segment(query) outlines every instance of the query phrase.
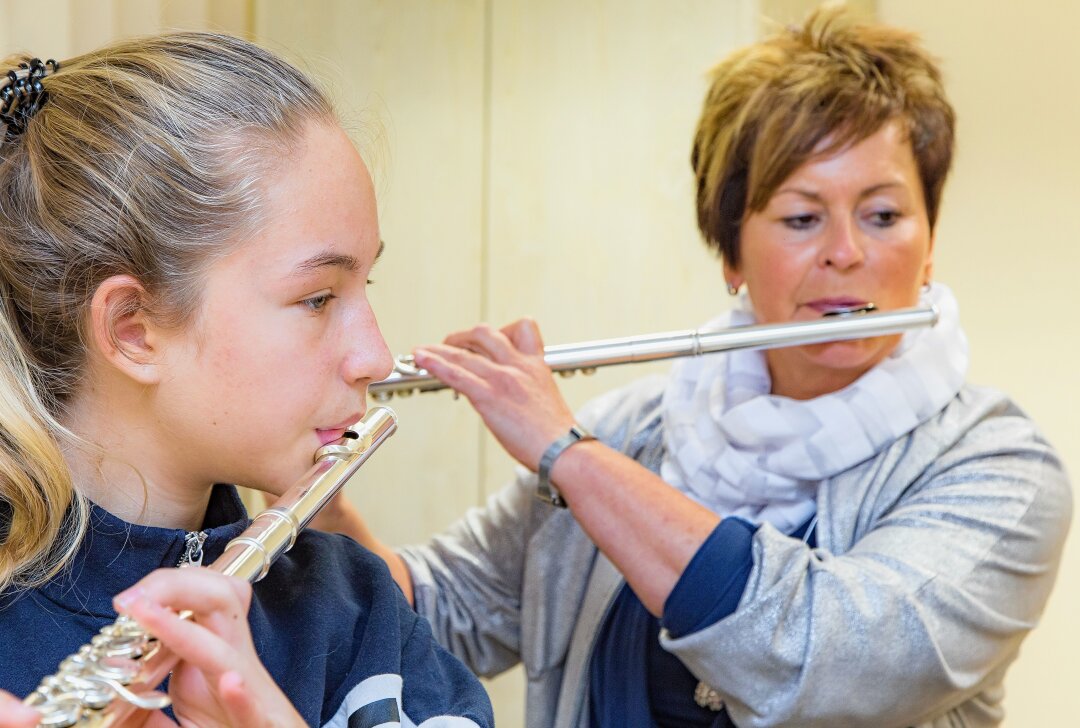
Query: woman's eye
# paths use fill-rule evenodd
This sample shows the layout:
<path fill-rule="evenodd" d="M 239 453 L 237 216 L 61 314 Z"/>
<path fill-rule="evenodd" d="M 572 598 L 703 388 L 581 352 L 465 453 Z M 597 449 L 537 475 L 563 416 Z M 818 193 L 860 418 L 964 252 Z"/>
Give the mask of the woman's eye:
<path fill-rule="evenodd" d="M 889 227 L 895 224 L 900 217 L 899 211 L 886 209 L 887 210 L 879 210 L 875 211 L 870 214 L 870 221 L 875 225 L 882 228 Z"/>
<path fill-rule="evenodd" d="M 335 296 L 329 293 L 324 293 L 302 300 L 301 304 L 305 306 L 315 313 L 321 312 L 325 307 Z"/>
<path fill-rule="evenodd" d="M 809 213 L 789 216 L 782 218 L 782 222 L 789 228 L 795 230 L 806 230 L 813 226 L 818 221 L 818 216 L 814 214 Z"/>

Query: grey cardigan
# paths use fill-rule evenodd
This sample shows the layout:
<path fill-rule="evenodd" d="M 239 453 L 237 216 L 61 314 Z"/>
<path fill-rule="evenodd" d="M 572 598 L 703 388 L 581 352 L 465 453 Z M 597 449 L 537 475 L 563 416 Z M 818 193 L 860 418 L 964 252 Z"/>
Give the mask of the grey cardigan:
<path fill-rule="evenodd" d="M 871 459 L 819 484 L 816 549 L 763 524 L 753 538 L 753 569 L 737 610 L 717 623 L 676 640 L 661 633 L 661 644 L 723 697 L 732 720 L 740 727 L 777 726 L 995 726 L 1002 720 L 1003 677 L 1023 638 L 1037 623 L 1053 585 L 1071 513 L 1071 493 L 1062 463 L 1031 421 L 1002 393 L 967 385 L 942 412 Z M 534 499 L 535 475 L 522 470 L 511 484 L 425 546 L 401 549 L 414 583 L 417 610 L 432 622 L 437 639 L 478 674 L 493 675 L 523 661 L 527 679 L 527 725 L 531 728 L 586 726 L 589 660 L 598 629 L 623 579 L 578 526 L 571 513 Z M 656 472 L 664 454 L 659 406 L 665 379 L 655 376 L 591 402 L 580 419 L 606 443 Z"/>

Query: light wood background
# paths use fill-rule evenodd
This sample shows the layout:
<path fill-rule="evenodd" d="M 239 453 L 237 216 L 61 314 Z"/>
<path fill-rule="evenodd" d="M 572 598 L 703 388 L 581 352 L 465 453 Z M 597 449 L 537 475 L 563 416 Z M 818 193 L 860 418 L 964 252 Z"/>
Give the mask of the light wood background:
<path fill-rule="evenodd" d="M 709 66 L 737 45 L 752 41 L 772 23 L 797 21 L 813 3 L 799 0 L 316 0 L 300 3 L 281 0 L 76 0 L 34 3 L 0 0 L 0 49 L 64 58 L 120 36 L 172 27 L 215 28 L 253 37 L 297 61 L 329 85 L 376 178 L 386 254 L 375 273 L 375 306 L 392 348 L 400 352 L 481 320 L 501 324 L 524 314 L 538 318 L 551 344 L 696 326 L 728 306 L 718 265 L 700 243 L 694 224 L 689 148 Z M 1080 24 L 1080 6 L 1053 0 L 966 2 L 959 0 L 862 0 L 860 11 L 920 32 L 942 62 L 960 119 L 959 154 L 939 225 L 935 276 L 956 290 L 974 355 L 971 380 L 1008 390 L 1041 424 L 1075 473 L 1080 471 L 1078 410 L 1075 276 L 1080 268 L 1080 148 L 1074 140 L 1080 125 L 1080 53 L 1071 30 Z M 402 429 L 351 485 L 350 495 L 389 542 L 421 541 L 485 498 L 509 477 L 510 465 L 465 404 L 440 394 L 397 401 Z M 1042 627 L 1031 636 L 1008 680 L 1008 727 L 1069 725 L 1080 712 L 1074 656 L 1080 652 L 1080 555 L 1073 537 Z M 522 725 L 522 676 L 516 670 L 489 683 L 500 726 Z M 566 381 L 565 390 L 574 403 L 643 373 L 640 367 Z"/>

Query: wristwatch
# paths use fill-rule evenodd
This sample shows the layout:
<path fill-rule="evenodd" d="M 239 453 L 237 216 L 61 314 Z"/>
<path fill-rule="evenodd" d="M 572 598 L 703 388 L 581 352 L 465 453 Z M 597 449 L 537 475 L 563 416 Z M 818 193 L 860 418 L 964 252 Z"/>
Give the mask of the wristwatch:
<path fill-rule="evenodd" d="M 538 468 L 538 480 L 536 496 L 540 500 L 557 507 L 566 508 L 568 504 L 550 480 L 550 470 L 556 460 L 566 449 L 579 442 L 596 439 L 586 428 L 576 422 L 569 430 L 567 434 L 554 441 L 545 451 L 541 457 Z"/>

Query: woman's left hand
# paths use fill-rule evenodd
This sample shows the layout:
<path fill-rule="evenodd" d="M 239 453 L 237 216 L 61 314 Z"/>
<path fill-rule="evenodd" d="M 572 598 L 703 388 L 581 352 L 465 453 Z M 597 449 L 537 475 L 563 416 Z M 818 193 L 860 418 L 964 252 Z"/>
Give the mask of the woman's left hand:
<path fill-rule="evenodd" d="M 116 610 L 132 617 L 181 660 L 170 677 L 169 690 L 174 712 L 182 726 L 205 728 L 298 728 L 306 724 L 263 666 L 255 651 L 247 619 L 251 597 L 251 586 L 240 578 L 224 576 L 203 568 L 158 569 L 115 598 Z M 123 725 L 156 728 L 176 725 L 160 711 L 133 717 Z M 187 610 L 193 613 L 193 619 L 180 619 L 178 613 Z"/>
<path fill-rule="evenodd" d="M 449 335 L 442 344 L 417 348 L 414 352 L 416 364 L 468 398 L 489 429 L 511 456 L 535 472 L 544 450 L 555 440 L 565 434 L 575 421 L 573 413 L 563 398 L 544 359 L 542 339 L 538 325 L 532 319 L 521 319 L 499 330 L 483 325 Z"/>

